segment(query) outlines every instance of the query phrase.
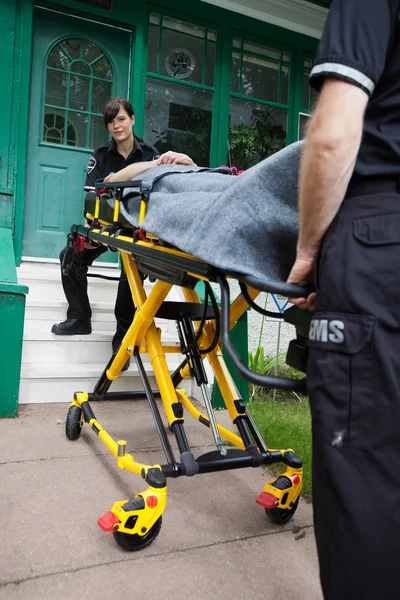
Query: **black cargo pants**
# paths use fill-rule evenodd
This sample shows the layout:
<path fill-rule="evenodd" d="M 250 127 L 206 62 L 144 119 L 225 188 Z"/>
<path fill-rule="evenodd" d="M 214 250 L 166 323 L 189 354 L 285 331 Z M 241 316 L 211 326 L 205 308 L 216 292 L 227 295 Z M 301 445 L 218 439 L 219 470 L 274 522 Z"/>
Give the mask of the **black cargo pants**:
<path fill-rule="evenodd" d="M 88 268 L 96 259 L 108 250 L 103 246 L 99 246 L 98 248 L 86 249 L 81 253 L 74 256 L 73 263 L 67 277 L 61 273 L 62 284 L 68 304 L 67 315 L 67 319 L 91 319 L 92 313 L 87 292 L 88 284 L 87 276 Z M 117 323 L 117 327 L 116 332 L 112 341 L 112 346 L 114 351 L 118 348 L 125 334 L 133 320 L 135 308 L 133 303 L 132 296 L 125 272 L 122 271 L 118 286 L 117 296 L 114 310 Z M 60 254 L 60 260 L 62 264 L 64 255 L 67 249 L 65 247 Z"/>
<path fill-rule="evenodd" d="M 361 195 L 356 194 L 346 200 L 325 237 L 316 271 L 317 303 L 310 331 L 310 353 L 307 376 L 313 424 L 313 495 L 315 530 L 324 600 L 387 600 L 399 597 L 400 555 L 400 194 L 388 192 L 370 194 L 364 185 Z"/>

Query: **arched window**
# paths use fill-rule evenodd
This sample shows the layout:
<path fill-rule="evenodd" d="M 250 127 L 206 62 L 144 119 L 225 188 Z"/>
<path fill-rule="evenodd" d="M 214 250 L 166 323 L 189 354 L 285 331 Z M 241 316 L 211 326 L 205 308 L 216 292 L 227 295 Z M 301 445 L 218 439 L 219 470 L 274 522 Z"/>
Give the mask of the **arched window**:
<path fill-rule="evenodd" d="M 46 68 L 46 84 L 43 129 L 43 142 L 85 148 L 95 148 L 108 140 L 108 132 L 104 127 L 102 113 L 104 105 L 113 96 L 113 68 L 108 58 L 100 47 L 82 38 L 68 38 L 55 44 L 49 51 Z"/>

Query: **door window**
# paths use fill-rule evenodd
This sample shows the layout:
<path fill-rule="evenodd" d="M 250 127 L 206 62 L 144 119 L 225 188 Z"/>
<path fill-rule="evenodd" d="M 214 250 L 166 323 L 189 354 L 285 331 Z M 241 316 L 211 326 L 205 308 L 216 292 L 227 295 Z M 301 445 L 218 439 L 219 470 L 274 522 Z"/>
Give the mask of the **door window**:
<path fill-rule="evenodd" d="M 42 142 L 84 148 L 95 148 L 106 142 L 108 138 L 108 133 L 103 124 L 102 111 L 105 104 L 113 96 L 113 67 L 105 52 L 97 45 L 85 39 L 73 37 L 65 39 L 52 46 L 47 59 Z"/>

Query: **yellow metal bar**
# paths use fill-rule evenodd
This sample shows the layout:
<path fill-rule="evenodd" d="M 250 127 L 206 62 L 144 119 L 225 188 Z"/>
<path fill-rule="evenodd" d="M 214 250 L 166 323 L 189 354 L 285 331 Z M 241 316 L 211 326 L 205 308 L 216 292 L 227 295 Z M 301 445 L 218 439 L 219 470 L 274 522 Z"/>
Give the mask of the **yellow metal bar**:
<path fill-rule="evenodd" d="M 146 202 L 143 200 L 141 200 L 140 205 L 139 219 L 138 224 L 140 225 L 144 220 L 146 213 Z"/>
<path fill-rule="evenodd" d="M 96 219 L 97 220 L 99 216 L 100 208 L 101 203 L 100 198 L 97 194 L 96 196 L 95 209 L 94 215 L 94 219 Z"/>
<path fill-rule="evenodd" d="M 116 199 L 115 200 L 114 210 L 113 217 L 113 221 L 114 223 L 118 223 L 119 212 L 120 206 L 120 200 Z"/>
<path fill-rule="evenodd" d="M 160 339 L 161 335 L 154 322 L 154 318 L 159 308 L 172 288 L 172 284 L 161 281 L 157 281 L 148 297 L 147 297 L 135 263 L 131 256 L 121 252 L 121 256 L 133 297 L 134 302 L 140 312 L 135 313 L 135 318 L 121 345 L 121 352 L 123 346 L 133 346 L 129 342 L 130 329 L 139 321 L 138 332 L 136 336 L 136 345 L 141 344 L 144 337 L 147 351 L 153 368 L 169 425 L 177 420 L 172 409 L 172 404 L 176 402 L 176 395 L 169 371 L 165 356 L 165 352 Z"/>
<path fill-rule="evenodd" d="M 177 396 L 180 401 L 191 415 L 196 420 L 200 421 L 200 417 L 208 421 L 209 421 L 208 417 L 204 415 L 198 411 L 188 398 L 184 389 L 176 389 Z M 222 437 L 237 447 L 244 450 L 245 448 L 242 440 L 239 436 L 217 423 L 217 427 L 219 432 Z"/>
<path fill-rule="evenodd" d="M 165 299 L 173 285 L 161 281 L 157 281 L 149 297 L 147 298 L 137 267 L 131 256 L 124 252 L 121 252 L 121 256 L 136 308 L 135 316 L 132 324 L 128 330 L 115 357 L 113 362 L 107 372 L 107 378 L 111 380 L 117 379 L 123 367 L 136 346 L 141 346 L 146 333 L 150 327 L 154 327 L 154 333 L 157 337 L 159 343 L 159 335 L 154 324 L 154 318 L 159 308 Z M 146 346 L 148 350 L 148 344 L 146 339 Z"/>

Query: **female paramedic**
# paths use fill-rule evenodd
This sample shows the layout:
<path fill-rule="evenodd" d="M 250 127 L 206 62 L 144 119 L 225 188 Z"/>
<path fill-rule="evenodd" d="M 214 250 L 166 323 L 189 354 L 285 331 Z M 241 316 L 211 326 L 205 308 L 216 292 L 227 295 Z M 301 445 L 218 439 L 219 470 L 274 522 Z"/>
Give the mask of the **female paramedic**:
<path fill-rule="evenodd" d="M 86 186 L 94 186 L 97 180 L 105 178 L 112 172 L 118 181 L 123 176 L 127 179 L 138 175 L 150 168 L 162 163 L 170 163 L 188 165 L 194 165 L 192 159 L 186 155 L 170 151 L 160 156 L 156 148 L 146 143 L 135 135 L 133 127 L 135 120 L 133 106 L 125 98 L 113 98 L 105 106 L 103 112 L 105 126 L 113 137 L 111 141 L 97 149 L 91 157 L 87 165 Z M 67 320 L 52 326 L 52 333 L 58 335 L 90 334 L 92 330 L 91 323 L 91 309 L 87 292 L 87 276 L 88 266 L 107 250 L 103 245 L 99 247 L 88 245 L 80 255 L 74 255 L 73 263 L 68 275 L 61 274 L 64 292 L 68 303 Z M 122 272 L 119 283 L 115 309 L 117 329 L 112 341 L 113 351 L 117 349 L 133 319 L 134 307 L 126 275 Z M 129 177 L 126 167 L 135 165 L 133 174 Z M 60 260 L 62 264 L 66 248 L 60 253 Z M 130 365 L 126 363 L 124 370 Z"/>
<path fill-rule="evenodd" d="M 391 600 L 399 595 L 400 533 L 400 0 L 333 0 L 311 74 L 311 83 L 321 94 L 309 127 L 300 176 L 300 228 L 296 261 L 289 278 L 290 283 L 304 283 L 310 279 L 315 268 L 317 293 L 294 301 L 299 307 L 315 309 L 309 335 L 310 350 L 307 377 L 313 423 L 313 499 L 315 530 L 324 598 L 330 600 Z"/>

